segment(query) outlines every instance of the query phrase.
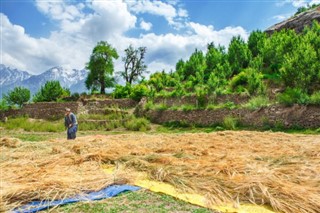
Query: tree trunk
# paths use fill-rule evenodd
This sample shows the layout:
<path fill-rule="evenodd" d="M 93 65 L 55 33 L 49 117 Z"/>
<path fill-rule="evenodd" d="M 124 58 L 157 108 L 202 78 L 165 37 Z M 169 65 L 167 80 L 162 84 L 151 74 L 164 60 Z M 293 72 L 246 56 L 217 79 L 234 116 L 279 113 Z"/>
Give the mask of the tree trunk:
<path fill-rule="evenodd" d="M 103 81 L 101 82 L 100 83 L 101 87 L 100 94 L 105 94 L 105 82 Z"/>

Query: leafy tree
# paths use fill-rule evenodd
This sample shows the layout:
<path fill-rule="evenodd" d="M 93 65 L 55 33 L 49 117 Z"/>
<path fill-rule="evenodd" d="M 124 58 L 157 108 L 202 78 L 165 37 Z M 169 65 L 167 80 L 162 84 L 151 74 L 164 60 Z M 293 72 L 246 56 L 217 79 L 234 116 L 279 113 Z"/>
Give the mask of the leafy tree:
<path fill-rule="evenodd" d="M 22 103 L 28 102 L 30 98 L 30 90 L 26 88 L 22 87 L 15 87 L 13 90 L 9 91 L 7 95 L 4 95 L 4 99 L 8 104 L 10 106 L 14 105 L 18 105 L 20 107 L 24 104 Z"/>
<path fill-rule="evenodd" d="M 270 38 L 265 41 L 265 44 L 262 52 L 264 64 L 265 65 L 263 66 L 268 68 L 266 72 L 269 73 L 278 73 L 280 68 L 281 68 L 284 60 L 284 56 L 288 53 L 292 52 L 297 44 L 299 39 L 297 35 L 294 30 L 283 30 L 279 32 L 275 32 Z"/>
<path fill-rule="evenodd" d="M 288 87 L 294 88 L 298 88 L 307 93 L 311 93 L 313 88 L 314 84 L 319 84 L 318 76 L 319 70 L 318 63 L 316 63 L 317 59 L 317 53 L 310 44 L 304 43 L 305 42 L 300 42 L 293 52 L 286 54 L 284 59 L 283 66 L 280 70 L 280 74 L 284 84 Z"/>
<path fill-rule="evenodd" d="M 232 75 L 238 74 L 243 68 L 247 68 L 251 59 L 252 56 L 247 44 L 244 41 L 240 36 L 236 36 L 238 37 L 233 37 L 230 43 L 228 50 L 228 60 L 231 66 L 232 71 Z"/>
<path fill-rule="evenodd" d="M 178 73 L 181 78 L 184 79 L 185 79 L 184 75 L 185 71 L 185 63 L 181 58 L 176 64 L 176 73 Z"/>
<path fill-rule="evenodd" d="M 138 49 L 134 49 L 131 44 L 125 51 L 126 56 L 122 58 L 122 59 L 124 63 L 124 71 L 119 74 L 125 79 L 126 83 L 132 84 L 133 83 L 138 80 L 138 78 L 143 76 L 144 73 L 146 73 L 147 66 L 145 65 L 144 60 L 146 51 L 146 47 L 139 47 Z"/>
<path fill-rule="evenodd" d="M 87 63 L 86 68 L 90 71 L 87 78 L 85 82 L 87 89 L 91 89 L 92 91 L 100 89 L 100 94 L 105 94 L 105 88 L 114 86 L 114 80 L 112 76 L 114 69 L 113 59 L 117 59 L 119 57 L 116 50 L 111 45 L 104 41 L 100 41 L 94 48 L 90 57 L 90 61 Z"/>
<path fill-rule="evenodd" d="M 34 95 L 33 100 L 35 102 L 45 102 L 56 101 L 60 98 L 68 96 L 70 96 L 70 91 L 71 90 L 62 88 L 59 81 L 47 81 L 44 86 L 41 86 L 40 90 Z"/>
<path fill-rule="evenodd" d="M 255 57 L 261 54 L 263 54 L 262 53 L 266 39 L 267 39 L 267 34 L 259 30 L 256 31 L 253 31 L 250 35 L 248 39 L 248 47 L 251 52 L 253 57 Z"/>
<path fill-rule="evenodd" d="M 225 52 L 225 51 L 224 47 L 218 46 L 218 48 L 215 47 L 213 43 L 209 43 L 211 44 L 208 44 L 208 50 L 206 54 L 206 62 L 205 81 L 207 81 L 208 80 L 210 75 L 212 72 L 216 72 L 216 75 L 219 76 L 229 76 L 231 70 L 227 69 L 220 69 L 221 67 L 229 65 L 227 55 Z"/>
<path fill-rule="evenodd" d="M 202 51 L 200 51 L 196 49 L 194 53 L 190 56 L 189 60 L 185 63 L 184 76 L 184 80 L 188 79 L 191 76 L 195 76 L 198 71 L 205 70 L 206 66 L 206 63 L 205 58 Z"/>

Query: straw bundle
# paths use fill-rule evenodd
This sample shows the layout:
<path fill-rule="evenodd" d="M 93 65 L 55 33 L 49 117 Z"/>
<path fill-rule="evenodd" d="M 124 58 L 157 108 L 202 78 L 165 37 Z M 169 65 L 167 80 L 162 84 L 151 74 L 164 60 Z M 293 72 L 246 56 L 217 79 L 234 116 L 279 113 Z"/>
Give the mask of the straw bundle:
<path fill-rule="evenodd" d="M 2 197 L 0 201 L 10 209 L 22 203 L 28 202 L 34 199 L 47 199 L 62 198 L 86 191 L 97 190 L 115 182 L 130 182 L 135 178 L 133 173 L 127 172 L 133 170 L 144 171 L 148 173 L 151 178 L 173 184 L 182 191 L 199 193 L 206 196 L 208 201 L 216 204 L 228 202 L 233 202 L 235 206 L 242 202 L 270 205 L 276 211 L 290 213 L 294 212 L 317 213 L 320 208 L 320 154 L 320 136 L 289 135 L 281 133 L 239 132 L 226 131 L 217 133 L 204 134 L 162 134 L 156 135 L 136 134 L 101 136 L 91 136 L 80 138 L 74 141 L 54 140 L 34 143 L 26 142 L 13 150 L 5 146 L 0 146 L 1 151 L 4 155 L 0 162 L 0 168 L 3 172 L 1 177 L 2 185 L 0 190 Z M 110 175 L 104 173 L 101 168 L 102 163 L 121 165 L 114 174 Z"/>

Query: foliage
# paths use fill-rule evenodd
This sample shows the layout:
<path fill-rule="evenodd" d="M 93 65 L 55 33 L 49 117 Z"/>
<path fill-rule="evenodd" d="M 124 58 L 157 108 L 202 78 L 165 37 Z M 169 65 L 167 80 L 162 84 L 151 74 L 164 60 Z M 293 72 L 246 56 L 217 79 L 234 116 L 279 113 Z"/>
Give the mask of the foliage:
<path fill-rule="evenodd" d="M 0 111 L 5 111 L 9 109 L 9 106 L 6 100 L 5 99 L 1 99 L 0 102 Z"/>
<path fill-rule="evenodd" d="M 265 89 L 262 81 L 263 75 L 253 68 L 247 68 L 237 75 L 232 78 L 230 82 L 230 86 L 232 90 L 233 91 L 239 93 L 246 91 L 247 91 L 252 95 L 257 94 L 261 94 L 263 93 Z"/>
<path fill-rule="evenodd" d="M 149 96 L 148 95 L 150 91 L 146 85 L 142 84 L 137 84 L 139 85 L 136 85 L 132 88 L 131 93 L 129 97 L 134 100 L 139 101 L 141 101 L 139 100 L 143 97 Z"/>
<path fill-rule="evenodd" d="M 314 93 L 310 96 L 310 103 L 313 104 L 320 105 L 320 91 L 318 91 Z"/>
<path fill-rule="evenodd" d="M 234 130 L 237 128 L 238 123 L 238 119 L 231 116 L 226 116 L 223 120 L 223 126 L 225 129 Z"/>
<path fill-rule="evenodd" d="M 201 108 L 205 106 L 207 102 L 207 98 L 208 90 L 207 86 L 201 85 L 200 85 L 195 88 L 197 100 L 197 105 L 200 109 Z"/>
<path fill-rule="evenodd" d="M 243 68 L 247 68 L 252 57 L 251 53 L 248 47 L 248 46 L 240 36 L 236 36 L 238 37 L 233 37 L 230 43 L 228 51 L 228 60 L 231 66 L 232 74 L 233 75 L 235 75 L 239 73 Z"/>
<path fill-rule="evenodd" d="M 309 44 L 302 42 L 300 42 L 294 49 L 293 51 L 285 55 L 283 63 L 283 66 L 280 70 L 280 75 L 286 87 L 298 88 L 306 92 L 311 92 L 314 85 L 314 83 L 318 82 L 313 79 L 317 79 L 317 75 L 319 71 L 320 66 L 317 65 L 320 63 L 314 63 L 317 59 L 317 53 L 313 47 Z"/>
<path fill-rule="evenodd" d="M 250 35 L 248 39 L 248 47 L 251 52 L 251 53 L 253 57 L 258 57 L 256 56 L 261 55 L 264 47 L 265 42 L 267 38 L 267 34 L 259 30 L 256 31 L 253 31 Z"/>
<path fill-rule="evenodd" d="M 320 4 L 315 4 L 309 5 L 309 4 L 306 6 L 302 6 L 298 8 L 296 13 L 294 14 L 295 16 L 301 13 L 305 12 L 309 10 L 320 6 Z"/>
<path fill-rule="evenodd" d="M 131 93 L 132 88 L 130 84 L 126 84 L 125 86 L 120 85 L 116 85 L 115 89 L 112 94 L 114 98 L 118 99 L 125 98 L 129 98 L 129 97 Z"/>
<path fill-rule="evenodd" d="M 25 103 L 29 101 L 30 97 L 30 90 L 26 88 L 22 87 L 15 87 L 15 88 L 7 93 L 7 95 L 4 95 L 3 98 L 8 105 L 10 106 L 14 105 L 18 105 L 20 107 Z"/>
<path fill-rule="evenodd" d="M 287 106 L 290 106 L 294 104 L 307 104 L 309 101 L 309 96 L 302 90 L 298 88 L 287 88 L 283 93 L 278 95 L 277 98 L 278 102 Z"/>
<path fill-rule="evenodd" d="M 62 88 L 59 81 L 47 81 L 44 86 L 41 86 L 40 90 L 34 95 L 33 100 L 35 102 L 45 102 L 56 101 L 60 98 L 70 96 L 70 91 L 66 89 Z"/>
<path fill-rule="evenodd" d="M 196 49 L 194 53 L 191 55 L 189 60 L 185 62 L 183 73 L 183 80 L 185 80 L 189 78 L 191 76 L 195 76 L 197 72 L 202 71 L 204 71 L 206 68 L 205 58 L 203 52 Z"/>
<path fill-rule="evenodd" d="M 270 104 L 270 99 L 269 101 L 268 97 L 264 96 L 255 96 L 257 97 L 252 97 L 247 103 L 243 105 L 243 107 L 253 110 L 258 109 L 262 107 L 269 106 Z"/>
<path fill-rule="evenodd" d="M 92 89 L 90 90 L 95 91 L 100 88 L 100 93 L 105 95 L 105 88 L 112 87 L 114 84 L 114 80 L 112 76 L 114 70 L 113 59 L 117 59 L 118 57 L 117 51 L 111 45 L 104 41 L 99 41 L 92 51 L 90 58 L 90 60 L 85 67 L 90 71 L 85 82 L 87 89 Z"/>
<path fill-rule="evenodd" d="M 138 49 L 134 49 L 132 45 L 130 45 L 125 51 L 126 56 L 121 59 L 124 63 L 124 71 L 119 73 L 124 79 L 127 83 L 131 84 L 137 81 L 139 77 L 142 77 L 144 73 L 146 73 L 147 66 L 145 65 L 144 60 L 146 51 L 146 47 L 139 47 Z"/>
<path fill-rule="evenodd" d="M 20 117 L 16 118 L 9 118 L 7 122 L 6 123 L 2 123 L 1 126 L 7 128 L 5 129 L 13 130 L 18 129 L 22 129 L 29 132 L 62 132 L 64 129 L 63 123 L 62 121 L 58 121 L 54 122 L 50 121 L 36 120 L 30 119 L 26 117 Z"/>
<path fill-rule="evenodd" d="M 130 120 L 125 123 L 125 127 L 127 130 L 136 131 L 146 131 L 151 129 L 150 123 L 147 119 L 143 118 L 135 118 Z"/>

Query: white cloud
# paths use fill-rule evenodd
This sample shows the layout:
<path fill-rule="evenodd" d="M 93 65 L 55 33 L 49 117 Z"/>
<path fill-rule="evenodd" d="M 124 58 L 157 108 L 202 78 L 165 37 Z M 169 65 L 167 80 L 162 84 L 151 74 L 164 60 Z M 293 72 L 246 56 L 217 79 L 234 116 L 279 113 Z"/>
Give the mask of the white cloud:
<path fill-rule="evenodd" d="M 143 19 L 140 23 L 140 28 L 146 31 L 149 31 L 152 27 L 152 23 L 148 22 L 145 22 Z"/>
<path fill-rule="evenodd" d="M 195 49 L 205 50 L 208 43 L 213 42 L 216 44 L 227 46 L 233 36 L 240 35 L 246 40 L 249 34 L 241 27 L 229 27 L 219 30 L 215 30 L 213 26 L 208 26 L 193 22 L 180 21 L 189 31 L 189 33 L 181 34 L 175 34 L 171 33 L 158 35 L 151 33 L 141 34 L 139 38 L 128 37 L 124 34 L 129 30 L 135 28 L 137 17 L 130 12 L 127 3 L 119 0 L 120 1 L 94 1 L 71 6 L 64 2 L 59 2 L 55 4 L 46 2 L 37 2 L 39 10 L 58 23 L 59 30 L 52 32 L 48 38 L 33 38 L 27 34 L 22 26 L 14 25 L 5 14 L 1 14 L 2 56 L 2 63 L 35 73 L 40 73 L 56 65 L 66 66 L 78 69 L 82 69 L 88 60 L 92 50 L 98 41 L 103 40 L 107 41 L 118 50 L 120 58 L 115 63 L 115 71 L 123 70 L 123 65 L 121 58 L 124 54 L 124 49 L 131 44 L 135 47 L 147 46 L 146 63 L 150 72 L 174 69 L 176 63 L 180 58 L 187 59 Z M 167 10 L 162 10 L 161 14 L 174 17 L 173 12 L 168 7 L 174 5 L 162 3 L 166 5 Z M 146 30 L 151 30 L 152 24 L 141 19 L 140 27 Z M 85 7 L 89 8 L 91 12 L 83 12 Z M 187 12 L 181 12 L 180 16 L 187 16 Z M 163 5 L 159 3 L 149 7 L 149 9 L 156 5 Z M 179 16 L 175 11 L 175 17 Z M 56 11 L 62 11 L 61 14 Z"/>
<path fill-rule="evenodd" d="M 280 14 L 282 15 L 277 15 L 272 17 L 272 19 L 276 20 L 277 21 L 282 21 L 290 17 L 292 15 L 290 14 Z"/>
<path fill-rule="evenodd" d="M 275 4 L 278 6 L 282 6 L 286 4 L 292 4 L 293 6 L 298 8 L 304 6 L 304 7 L 308 5 L 309 3 L 309 5 L 318 4 L 320 3 L 320 0 L 277 0 L 279 1 Z"/>
<path fill-rule="evenodd" d="M 175 29 L 181 29 L 183 26 L 182 21 L 183 23 L 184 19 L 188 17 L 188 15 L 187 11 L 177 4 L 179 2 L 177 1 L 170 1 L 167 3 L 161 1 L 141 0 L 132 0 L 127 2 L 131 11 L 137 14 L 144 13 L 152 14 L 153 15 L 162 16 L 166 19 L 170 26 L 171 26 Z"/>

